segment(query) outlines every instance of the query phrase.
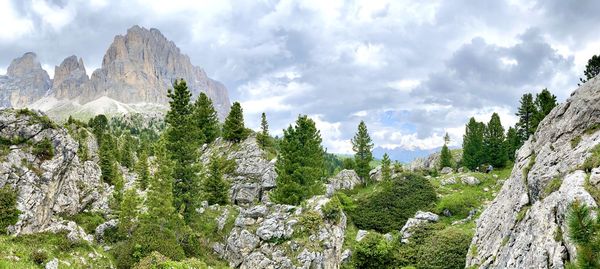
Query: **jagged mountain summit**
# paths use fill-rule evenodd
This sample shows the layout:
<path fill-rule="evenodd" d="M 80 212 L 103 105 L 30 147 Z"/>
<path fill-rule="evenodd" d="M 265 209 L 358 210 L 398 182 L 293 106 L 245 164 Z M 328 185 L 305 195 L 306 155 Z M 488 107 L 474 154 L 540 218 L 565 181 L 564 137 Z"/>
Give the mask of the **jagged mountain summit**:
<path fill-rule="evenodd" d="M 72 114 L 82 117 L 88 117 L 97 114 L 121 114 L 129 112 L 138 112 L 164 110 L 168 104 L 167 90 L 177 78 L 184 78 L 194 96 L 204 91 L 212 100 L 220 118 L 224 118 L 228 112 L 230 103 L 227 90 L 223 84 L 208 77 L 203 69 L 192 64 L 188 56 L 182 53 L 176 45 L 165 37 L 156 29 L 147 29 L 136 25 L 130 28 L 125 35 L 117 35 L 104 56 L 101 68 L 96 70 L 88 78 L 83 60 L 74 55 L 66 58 L 60 65 L 55 67 L 54 80 L 50 79 L 46 71 L 42 69 L 36 54 L 29 52 L 11 63 L 6 76 L 0 76 L 0 107 L 28 107 L 45 111 L 54 118 L 62 119 Z"/>

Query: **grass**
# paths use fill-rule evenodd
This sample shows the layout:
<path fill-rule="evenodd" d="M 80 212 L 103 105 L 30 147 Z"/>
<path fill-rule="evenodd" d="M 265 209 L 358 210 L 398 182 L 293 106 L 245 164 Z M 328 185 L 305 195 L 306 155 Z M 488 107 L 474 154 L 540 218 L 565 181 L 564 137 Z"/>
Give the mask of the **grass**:
<path fill-rule="evenodd" d="M 593 134 L 597 131 L 600 130 L 600 123 L 597 123 L 587 128 L 584 133 L 587 135 L 589 135 Z"/>
<path fill-rule="evenodd" d="M 559 189 L 562 184 L 562 182 L 561 178 L 557 177 L 554 177 L 546 186 L 543 191 L 542 199 L 543 198 L 547 197 L 551 194 Z"/>
<path fill-rule="evenodd" d="M 571 148 L 573 149 L 581 142 L 582 138 L 580 135 L 578 136 L 577 136 L 571 140 Z"/>
<path fill-rule="evenodd" d="M 95 228 L 106 221 L 102 214 L 95 212 L 82 212 L 72 216 L 63 216 L 64 219 L 73 221 L 83 228 L 86 233 L 91 234 L 95 233 Z"/>
<path fill-rule="evenodd" d="M 528 211 L 531 207 L 530 205 L 526 205 L 528 206 L 523 206 L 518 213 L 516 217 L 516 222 L 521 222 L 525 217 Z"/>
<path fill-rule="evenodd" d="M 591 155 L 587 157 L 583 164 L 580 167 L 580 169 L 585 170 L 583 171 L 589 172 L 594 168 L 600 166 L 600 144 L 599 144 L 595 146 L 590 150 Z"/>
<path fill-rule="evenodd" d="M 105 268 L 114 267 L 112 259 L 101 247 L 90 245 L 86 243 L 73 243 L 68 240 L 64 233 L 55 234 L 49 233 L 39 233 L 39 234 L 16 236 L 0 235 L 0 268 L 41 268 L 40 263 L 44 264 L 52 259 L 57 258 L 60 262 L 60 268 Z M 43 259 L 36 262 L 35 259 Z"/>

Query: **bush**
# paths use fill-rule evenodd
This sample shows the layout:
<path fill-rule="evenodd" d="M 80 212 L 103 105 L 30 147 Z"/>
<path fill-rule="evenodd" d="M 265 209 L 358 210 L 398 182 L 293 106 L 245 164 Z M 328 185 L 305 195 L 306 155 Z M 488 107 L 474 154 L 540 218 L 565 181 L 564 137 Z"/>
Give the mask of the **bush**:
<path fill-rule="evenodd" d="M 115 247 L 114 252 L 118 268 L 130 268 L 136 263 L 144 257 L 155 251 L 174 260 L 180 260 L 186 257 L 184 251 L 177 241 L 174 233 L 167 228 L 154 224 L 144 223 L 146 224 L 140 226 L 134 233 L 131 239 L 123 242 Z"/>
<path fill-rule="evenodd" d="M 31 261 L 32 261 L 37 264 L 41 265 L 45 263 L 48 258 L 48 255 L 44 250 L 38 249 L 31 252 L 30 257 Z"/>
<path fill-rule="evenodd" d="M 321 216 L 318 212 L 312 211 L 308 211 L 302 215 L 299 219 L 299 225 L 300 229 L 299 231 L 306 234 L 310 234 L 316 232 L 319 228 L 323 221 Z"/>
<path fill-rule="evenodd" d="M 324 205 L 323 205 L 321 209 L 323 213 L 325 219 L 326 219 L 333 222 L 333 223 L 337 223 L 342 215 L 342 205 L 340 201 L 337 197 L 338 196 L 334 196 Z"/>
<path fill-rule="evenodd" d="M 374 268 L 372 269 L 388 268 L 392 267 L 394 262 L 393 249 L 391 244 L 381 235 L 376 233 L 370 233 L 362 239 L 356 246 L 352 258 L 353 263 L 356 268 L 367 269 Z"/>
<path fill-rule="evenodd" d="M 0 234 L 5 234 L 7 231 L 7 227 L 13 225 L 18 221 L 18 217 L 20 212 L 16 207 L 17 196 L 17 192 L 8 185 L 3 186 L 5 187 L 0 188 Z"/>
<path fill-rule="evenodd" d="M 54 150 L 53 145 L 50 139 L 46 138 L 45 138 L 33 146 L 32 153 L 33 154 L 38 158 L 42 160 L 46 160 L 51 159 L 54 155 Z"/>
<path fill-rule="evenodd" d="M 82 212 L 80 213 L 69 217 L 65 217 L 65 219 L 71 220 L 75 222 L 84 229 L 86 233 L 91 234 L 93 234 L 98 226 L 106 221 L 103 216 L 103 215 L 97 212 Z"/>
<path fill-rule="evenodd" d="M 441 198 L 441 199 L 437 206 L 437 212 L 440 213 L 447 209 L 454 215 L 462 218 L 466 218 L 471 210 L 477 206 L 479 202 L 476 192 L 471 190 L 466 189 L 460 192 L 450 194 Z"/>
<path fill-rule="evenodd" d="M 591 155 L 587 158 L 586 159 L 580 168 L 586 172 L 590 172 L 592 169 L 600 166 L 600 144 L 594 147 L 591 151 Z"/>
<path fill-rule="evenodd" d="M 417 265 L 418 268 L 435 268 L 454 269 L 465 268 L 465 260 L 471 240 L 471 236 L 465 232 L 455 228 L 449 228 L 435 232 L 432 236 L 425 240 L 425 243 L 422 245 Z"/>
<path fill-rule="evenodd" d="M 350 217 L 354 224 L 360 229 L 367 230 L 371 229 L 383 233 L 401 229 L 408 218 L 413 217 L 417 210 L 422 210 L 432 205 L 438 199 L 434 188 L 427 179 L 419 175 L 411 173 L 407 173 L 400 177 L 396 177 L 387 183 L 383 183 L 383 190 L 372 194 L 355 202 L 356 208 L 348 210 Z"/>

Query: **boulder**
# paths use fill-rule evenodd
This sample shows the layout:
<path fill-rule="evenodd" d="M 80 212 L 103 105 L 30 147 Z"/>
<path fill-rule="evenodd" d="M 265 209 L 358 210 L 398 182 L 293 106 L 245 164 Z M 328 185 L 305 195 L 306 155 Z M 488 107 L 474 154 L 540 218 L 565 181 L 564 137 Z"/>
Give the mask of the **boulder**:
<path fill-rule="evenodd" d="M 413 228 L 429 222 L 436 222 L 439 220 L 439 216 L 435 214 L 430 212 L 426 212 L 418 211 L 413 218 L 409 218 L 405 224 L 400 231 L 402 235 L 401 240 L 402 243 L 408 243 L 410 238 L 412 235 L 411 229 Z"/>
<path fill-rule="evenodd" d="M 326 184 L 327 196 L 331 197 L 336 190 L 345 189 L 352 189 L 356 186 L 362 183 L 362 181 L 354 170 L 350 170 L 344 169 L 338 173 L 335 177 L 329 179 L 328 183 Z"/>
<path fill-rule="evenodd" d="M 360 242 L 368 233 L 368 231 L 364 230 L 359 230 L 357 233 L 355 240 L 358 242 Z"/>
<path fill-rule="evenodd" d="M 441 169 L 440 172 L 442 174 L 448 174 L 453 173 L 453 169 L 450 167 L 445 167 Z"/>
<path fill-rule="evenodd" d="M 461 182 L 466 185 L 479 185 L 480 183 L 480 182 L 476 177 L 472 176 L 464 176 L 462 177 L 461 178 Z"/>

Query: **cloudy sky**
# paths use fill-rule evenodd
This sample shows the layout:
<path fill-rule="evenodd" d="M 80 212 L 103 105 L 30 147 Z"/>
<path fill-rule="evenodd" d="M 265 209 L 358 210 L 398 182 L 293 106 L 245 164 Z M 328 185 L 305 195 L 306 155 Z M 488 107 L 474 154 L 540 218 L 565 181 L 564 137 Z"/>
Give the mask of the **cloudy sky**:
<path fill-rule="evenodd" d="M 257 129 L 261 112 L 266 111 L 273 132 L 277 134 L 301 113 L 311 115 L 321 130 L 325 145 L 330 152 L 351 153 L 350 140 L 360 119 L 366 122 L 380 153 L 389 150 L 397 158 L 408 151 L 422 152 L 441 147 L 445 131 L 450 134 L 454 146 L 460 145 L 465 122 L 472 116 L 487 121 L 494 110 L 499 113 L 505 126 L 515 124 L 514 114 L 520 95 L 526 92 L 537 92 L 547 87 L 563 101 L 575 88 L 588 58 L 600 52 L 600 37 L 593 28 L 600 23 L 600 1 L 487 1 L 471 0 L 403 1 L 371 0 L 357 1 L 313 0 L 291 1 L 228 1 L 140 0 L 118 1 L 96 0 L 51 1 L 33 0 L 0 0 L 0 74 L 4 74 L 10 61 L 28 51 L 35 51 L 51 76 L 55 65 L 71 54 L 82 57 L 90 73 L 101 65 L 102 57 L 116 34 L 124 34 L 133 24 L 158 29 L 212 77 L 223 82 L 229 89 L 231 98 L 242 103 L 248 125 Z"/>

